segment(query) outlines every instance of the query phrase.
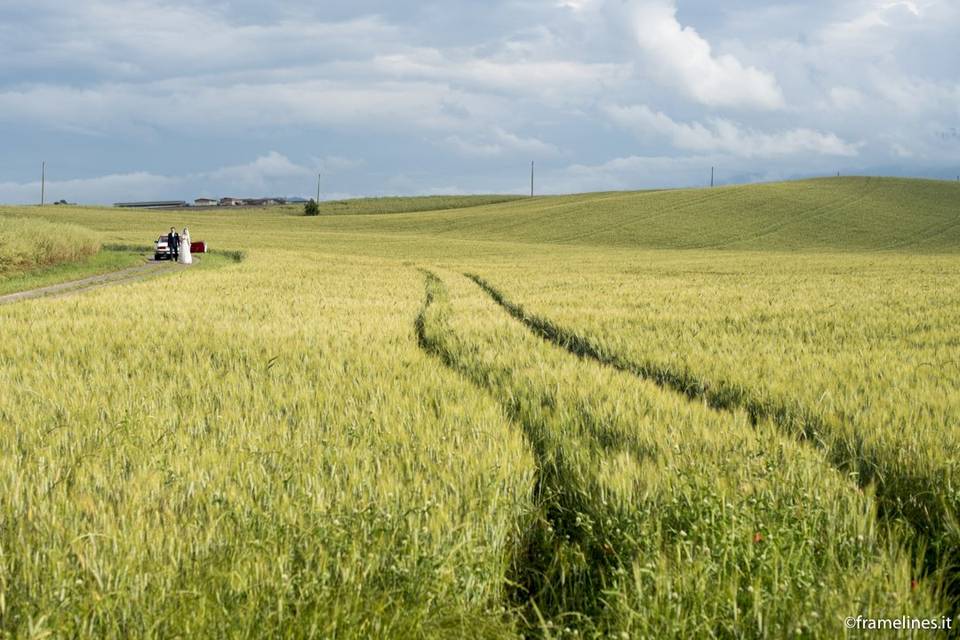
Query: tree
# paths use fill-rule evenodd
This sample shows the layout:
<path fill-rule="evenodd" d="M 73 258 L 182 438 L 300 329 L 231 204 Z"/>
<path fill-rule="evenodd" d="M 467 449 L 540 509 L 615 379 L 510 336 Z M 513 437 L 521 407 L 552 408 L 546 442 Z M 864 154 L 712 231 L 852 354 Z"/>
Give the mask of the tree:
<path fill-rule="evenodd" d="M 314 199 L 310 199 L 304 206 L 304 214 L 307 216 L 315 216 L 319 215 L 319 205 Z"/>

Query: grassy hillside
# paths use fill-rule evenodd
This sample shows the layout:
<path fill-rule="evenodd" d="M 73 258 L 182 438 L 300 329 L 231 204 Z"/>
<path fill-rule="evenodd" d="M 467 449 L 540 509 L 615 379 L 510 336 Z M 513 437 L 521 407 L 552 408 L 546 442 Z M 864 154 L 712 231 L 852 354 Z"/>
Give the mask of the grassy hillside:
<path fill-rule="evenodd" d="M 956 253 L 960 244 L 960 183 L 886 178 L 834 178 L 781 183 L 689 190 L 602 193 L 530 198 L 503 201 L 463 198 L 409 198 L 356 200 L 324 207 L 344 207 L 343 215 L 295 216 L 292 208 L 195 211 L 135 211 L 100 208 L 49 208 L 35 213 L 53 220 L 75 222 L 102 232 L 108 241 L 139 242 L 153 239 L 172 225 L 192 227 L 195 236 L 223 248 L 237 248 L 255 238 L 259 246 L 291 247 L 313 242 L 322 247 L 356 247 L 358 238 L 367 238 L 363 253 L 396 254 L 393 247 L 408 244 L 461 254 L 457 243 L 495 242 L 593 248 L 648 249 L 701 249 L 783 251 L 895 251 L 909 253 Z"/>
<path fill-rule="evenodd" d="M 321 223 L 329 229 L 372 230 L 446 235 L 467 238 L 639 248 L 698 248 L 752 250 L 899 250 L 932 252 L 955 251 L 960 245 L 960 183 L 878 178 L 840 178 L 710 189 L 592 194 L 563 197 L 536 198 L 460 211 L 366 219 L 345 218 Z"/>
<path fill-rule="evenodd" d="M 320 202 L 320 215 L 360 215 L 405 213 L 444 210 L 460 209 L 520 200 L 523 196 L 499 195 L 469 195 L 461 196 L 384 197 L 350 199 Z M 303 205 L 292 205 L 285 208 L 292 213 L 302 212 Z"/>

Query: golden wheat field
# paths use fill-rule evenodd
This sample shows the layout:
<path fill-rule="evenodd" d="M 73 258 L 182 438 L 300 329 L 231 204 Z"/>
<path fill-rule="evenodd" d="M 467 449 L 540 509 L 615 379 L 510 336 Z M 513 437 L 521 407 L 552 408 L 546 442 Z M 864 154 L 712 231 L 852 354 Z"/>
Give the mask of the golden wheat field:
<path fill-rule="evenodd" d="M 82 207 L 4 208 L 0 214 L 34 225 L 68 225 L 109 248 L 146 245 L 174 223 L 234 257 L 77 295 L 0 304 L 0 634 L 4 637 L 314 637 L 319 638 L 578 637 L 679 638 L 861 637 L 844 623 L 848 617 L 944 619 L 957 611 L 960 489 L 960 184 L 905 180 L 837 179 L 705 190 L 591 194 L 561 197 L 370 200 L 328 204 L 310 219 L 294 208 L 199 212 L 131 211 Z"/>

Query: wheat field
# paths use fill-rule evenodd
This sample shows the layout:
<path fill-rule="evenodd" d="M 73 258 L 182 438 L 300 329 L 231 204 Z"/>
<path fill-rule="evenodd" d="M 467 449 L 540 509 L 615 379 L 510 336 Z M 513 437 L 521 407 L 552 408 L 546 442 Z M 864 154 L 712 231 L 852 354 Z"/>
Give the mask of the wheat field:
<path fill-rule="evenodd" d="M 146 244 L 169 226 L 189 226 L 195 238 L 245 259 L 61 299 L 0 306 L 0 633 L 5 637 L 579 637 L 678 638 L 858 637 L 843 624 L 847 616 L 942 618 L 956 611 L 960 341 L 960 184 L 849 178 L 715 189 L 510 198 L 391 199 L 327 205 L 313 218 L 293 207 L 243 211 L 155 212 L 72 207 L 2 208 L 0 214 L 38 224 L 81 226 L 106 244 Z"/>

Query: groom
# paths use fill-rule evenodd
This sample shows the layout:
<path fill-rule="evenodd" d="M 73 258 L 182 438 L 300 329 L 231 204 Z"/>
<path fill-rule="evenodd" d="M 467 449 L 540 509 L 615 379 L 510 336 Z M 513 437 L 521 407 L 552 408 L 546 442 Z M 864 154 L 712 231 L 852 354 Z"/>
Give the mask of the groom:
<path fill-rule="evenodd" d="M 180 238 L 174 227 L 171 227 L 167 237 L 167 242 L 172 261 L 177 261 L 179 257 L 179 250 Z"/>

